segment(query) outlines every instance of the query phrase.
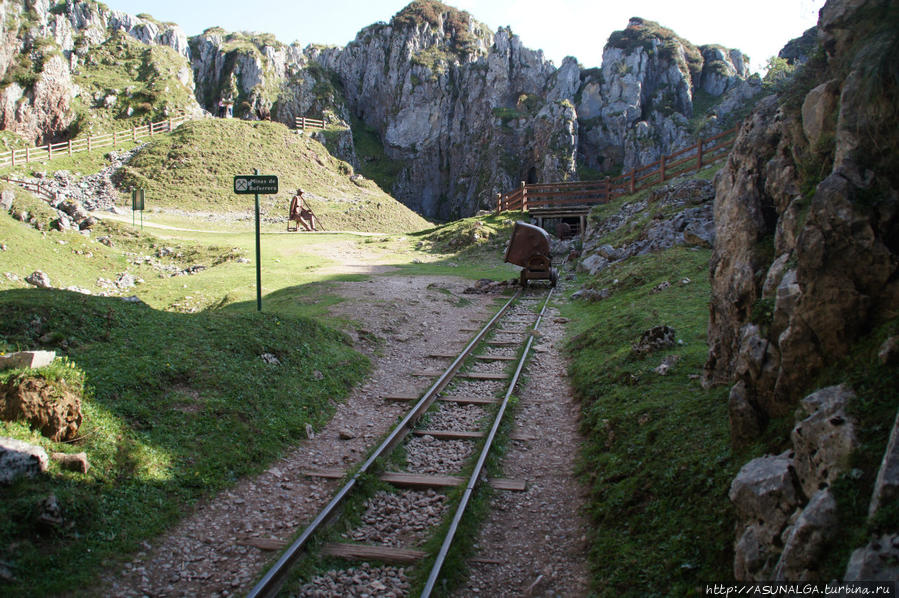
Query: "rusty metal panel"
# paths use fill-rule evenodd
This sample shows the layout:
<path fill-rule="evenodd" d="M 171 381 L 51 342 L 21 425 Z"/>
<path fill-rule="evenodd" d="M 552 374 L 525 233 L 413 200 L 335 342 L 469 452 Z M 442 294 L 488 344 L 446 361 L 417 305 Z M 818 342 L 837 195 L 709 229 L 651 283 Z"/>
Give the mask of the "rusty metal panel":
<path fill-rule="evenodd" d="M 535 254 L 550 257 L 550 241 L 548 233 L 541 228 L 518 220 L 514 227 L 510 243 L 505 256 L 505 262 L 527 268 L 531 258 Z"/>

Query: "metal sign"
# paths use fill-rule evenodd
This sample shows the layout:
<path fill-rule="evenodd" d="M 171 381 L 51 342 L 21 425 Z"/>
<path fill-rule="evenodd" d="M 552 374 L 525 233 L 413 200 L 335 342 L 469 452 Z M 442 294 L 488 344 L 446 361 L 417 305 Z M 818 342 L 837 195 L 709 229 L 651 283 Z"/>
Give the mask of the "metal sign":
<path fill-rule="evenodd" d="M 143 211 L 145 208 L 145 190 L 142 188 L 138 189 L 132 189 L 132 210 L 137 211 Z"/>
<path fill-rule="evenodd" d="M 278 179 L 277 175 L 236 175 L 234 178 L 234 193 L 239 194 L 277 194 L 279 190 L 278 187 Z"/>

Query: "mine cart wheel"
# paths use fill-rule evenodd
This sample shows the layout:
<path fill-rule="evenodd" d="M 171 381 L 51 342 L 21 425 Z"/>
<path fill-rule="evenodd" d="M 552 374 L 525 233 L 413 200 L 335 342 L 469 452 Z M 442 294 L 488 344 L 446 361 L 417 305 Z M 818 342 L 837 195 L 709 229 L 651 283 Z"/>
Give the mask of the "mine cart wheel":
<path fill-rule="evenodd" d="M 528 275 L 527 269 L 523 269 L 520 274 L 520 286 L 524 289 L 526 289 L 528 285 L 528 279 L 527 275 Z"/>
<path fill-rule="evenodd" d="M 551 286 L 555 288 L 558 282 L 558 270 L 554 268 L 550 268 L 550 278 Z"/>

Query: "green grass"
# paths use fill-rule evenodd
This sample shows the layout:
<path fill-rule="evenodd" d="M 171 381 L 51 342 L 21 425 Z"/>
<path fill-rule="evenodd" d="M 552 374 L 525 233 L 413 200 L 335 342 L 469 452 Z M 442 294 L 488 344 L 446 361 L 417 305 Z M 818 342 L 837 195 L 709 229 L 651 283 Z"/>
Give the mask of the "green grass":
<path fill-rule="evenodd" d="M 305 136 L 298 135 L 280 123 L 262 122 L 245 122 L 233 118 L 187 122 L 172 133 L 155 139 L 119 171 L 119 188 L 140 187 L 147 189 L 147 207 L 216 212 L 252 212 L 253 196 L 238 195 L 233 192 L 233 177 L 239 174 L 252 174 L 257 167 L 261 174 L 273 174 L 279 177 L 280 194 L 261 196 L 262 215 L 279 218 L 276 227 L 283 231 L 291 195 L 300 186 L 310 194 L 309 202 L 325 230 L 344 230 L 402 232 L 421 229 L 429 223 L 383 192 L 371 180 L 358 185 L 350 180 L 353 168 L 329 154 L 323 145 Z"/>
<path fill-rule="evenodd" d="M 258 473 L 305 435 L 305 424 L 321 425 L 333 411 L 333 398 L 342 396 L 366 374 L 367 360 L 353 351 L 344 336 L 307 319 L 268 314 L 208 312 L 190 315 L 159 311 L 111 298 L 90 297 L 56 290 L 13 290 L 0 293 L 0 350 L 40 347 L 61 350 L 84 373 L 86 390 L 81 441 L 72 446 L 50 443 L 18 423 L 0 423 L 0 434 L 35 442 L 55 451 L 86 451 L 92 467 L 86 476 L 63 472 L 54 467 L 48 476 L 16 483 L 5 491 L 0 528 L 1 560 L 10 563 L 19 582 L 5 587 L 12 593 L 43 595 L 86 587 L 97 572 L 177 521 L 194 501 L 233 483 L 238 477 Z M 51 491 L 59 499 L 68 525 L 60 529 L 42 529 L 35 519 L 36 504 Z M 38 339 L 47 332 L 63 340 L 50 347 L 43 347 Z M 269 365 L 259 356 L 272 352 L 282 365 Z"/>
<path fill-rule="evenodd" d="M 661 253 L 633 258 L 604 270 L 591 286 L 611 288 L 612 297 L 594 304 L 572 303 L 562 310 L 573 322 L 568 348 L 572 360 L 569 371 L 576 394 L 582 402 L 585 444 L 580 471 L 589 488 L 589 514 L 593 523 L 590 556 L 594 592 L 601 596 L 656 596 L 697 594 L 703 581 L 731 578 L 734 516 L 726 492 L 738 466 L 729 446 L 726 389 L 703 390 L 697 380 L 707 356 L 706 333 L 709 297 L 708 250 L 674 248 Z M 632 354 L 631 348 L 645 330 L 661 324 L 673 326 L 681 344 L 642 358 Z M 666 377 L 652 371 L 669 354 L 680 358 Z M 673 286 L 655 295 L 650 290 L 666 279 Z"/>

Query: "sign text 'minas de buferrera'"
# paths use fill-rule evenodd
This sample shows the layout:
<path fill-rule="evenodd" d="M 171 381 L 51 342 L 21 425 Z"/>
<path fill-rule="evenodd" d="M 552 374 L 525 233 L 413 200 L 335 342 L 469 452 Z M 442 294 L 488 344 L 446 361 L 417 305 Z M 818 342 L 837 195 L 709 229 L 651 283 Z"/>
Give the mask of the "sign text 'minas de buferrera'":
<path fill-rule="evenodd" d="M 239 194 L 278 194 L 278 179 L 277 175 L 234 175 L 234 193 Z"/>

